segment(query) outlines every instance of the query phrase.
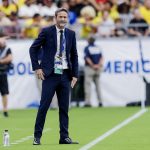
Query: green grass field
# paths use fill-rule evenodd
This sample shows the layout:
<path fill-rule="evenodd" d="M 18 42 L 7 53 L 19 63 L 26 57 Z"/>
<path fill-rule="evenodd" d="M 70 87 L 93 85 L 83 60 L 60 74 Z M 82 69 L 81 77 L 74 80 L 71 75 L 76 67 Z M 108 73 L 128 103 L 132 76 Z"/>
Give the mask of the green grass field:
<path fill-rule="evenodd" d="M 8 149 L 13 150 L 73 150 L 77 150 L 103 134 L 128 118 L 139 111 L 141 109 L 138 107 L 128 107 L 124 108 L 74 108 L 70 109 L 70 114 L 69 112 L 70 120 L 69 129 L 70 133 L 70 137 L 74 140 L 79 141 L 79 145 L 58 145 L 59 137 L 59 129 L 58 114 L 58 110 L 52 110 L 48 111 L 48 113 L 43 135 L 41 141 L 42 145 L 38 146 L 33 146 L 32 143 L 33 139 L 32 137 L 34 124 L 37 111 L 36 109 L 17 110 L 13 110 L 9 112 L 10 116 L 9 118 L 4 118 L 0 112 L 0 150 Z M 148 111 L 141 116 L 119 130 L 113 134 L 109 136 L 102 141 L 98 143 L 91 148 L 93 150 L 150 150 L 150 112 L 148 107 Z M 10 139 L 10 143 L 17 143 L 15 144 L 11 144 L 10 147 L 3 147 L 2 140 L 2 136 L 5 129 L 9 129 Z"/>

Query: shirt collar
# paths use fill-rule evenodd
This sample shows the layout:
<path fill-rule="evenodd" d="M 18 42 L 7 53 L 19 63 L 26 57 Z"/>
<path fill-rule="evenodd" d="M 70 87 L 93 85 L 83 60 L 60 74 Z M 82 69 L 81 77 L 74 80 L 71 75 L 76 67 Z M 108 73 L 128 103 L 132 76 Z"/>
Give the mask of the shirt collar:
<path fill-rule="evenodd" d="M 65 28 L 63 29 L 59 29 L 56 25 L 55 25 L 57 33 L 60 33 L 60 30 L 63 30 L 63 34 L 65 30 Z"/>

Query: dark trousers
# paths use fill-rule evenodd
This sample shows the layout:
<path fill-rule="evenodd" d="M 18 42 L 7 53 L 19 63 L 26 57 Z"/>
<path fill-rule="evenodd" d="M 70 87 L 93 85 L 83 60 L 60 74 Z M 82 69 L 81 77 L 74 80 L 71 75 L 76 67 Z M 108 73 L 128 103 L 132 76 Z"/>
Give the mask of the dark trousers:
<path fill-rule="evenodd" d="M 58 100 L 59 110 L 60 136 L 61 139 L 68 137 L 68 123 L 69 119 L 68 115 L 69 101 L 70 83 L 70 80 L 69 71 L 65 69 L 62 75 L 54 74 L 53 72 L 50 76 L 46 77 L 42 84 L 42 92 L 40 104 L 37 115 L 35 126 L 34 137 L 39 138 L 41 138 L 43 129 L 44 128 L 45 120 L 48 109 L 50 105 L 55 92 L 56 91 L 57 96 Z"/>

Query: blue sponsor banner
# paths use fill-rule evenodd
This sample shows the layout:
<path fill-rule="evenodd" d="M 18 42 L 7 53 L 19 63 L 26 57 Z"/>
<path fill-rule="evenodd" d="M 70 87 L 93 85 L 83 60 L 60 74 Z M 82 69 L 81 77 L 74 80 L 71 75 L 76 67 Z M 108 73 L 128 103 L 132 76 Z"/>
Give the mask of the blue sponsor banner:
<path fill-rule="evenodd" d="M 150 60 L 144 60 L 142 63 L 142 65 L 140 61 L 127 60 L 123 61 L 119 60 L 114 60 L 116 61 L 110 61 L 106 62 L 106 64 L 104 66 L 104 73 L 113 74 L 111 73 L 118 74 L 133 74 L 137 73 L 142 72 L 146 74 L 149 74 L 150 72 Z"/>
<path fill-rule="evenodd" d="M 113 61 L 107 61 L 104 65 L 104 73 L 110 74 L 114 73 L 112 74 L 133 74 L 137 73 L 142 72 L 146 74 L 149 74 L 150 72 L 150 60 L 144 60 L 142 64 L 141 63 L 140 61 L 127 60 L 121 61 L 123 60 L 115 60 Z M 29 62 L 20 62 L 16 64 L 14 64 L 14 69 L 9 71 L 8 75 L 10 76 L 17 75 L 21 76 L 26 75 L 32 75 L 35 73 L 32 70 L 31 63 Z"/>
<path fill-rule="evenodd" d="M 14 69 L 10 70 L 8 73 L 9 76 L 17 75 L 21 76 L 26 75 L 33 75 L 34 73 L 32 70 L 31 63 L 29 62 L 24 63 L 26 62 L 20 62 L 16 64 L 14 64 Z"/>

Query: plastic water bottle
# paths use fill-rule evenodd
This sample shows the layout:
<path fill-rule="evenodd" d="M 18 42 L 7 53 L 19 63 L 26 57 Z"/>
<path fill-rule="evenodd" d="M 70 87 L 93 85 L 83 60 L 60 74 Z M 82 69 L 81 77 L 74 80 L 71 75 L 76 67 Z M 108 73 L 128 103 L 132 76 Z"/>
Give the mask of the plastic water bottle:
<path fill-rule="evenodd" d="M 8 130 L 4 130 L 3 139 L 3 145 L 5 146 L 9 146 L 10 144 L 10 140 L 9 142 L 10 136 L 8 132 Z"/>

